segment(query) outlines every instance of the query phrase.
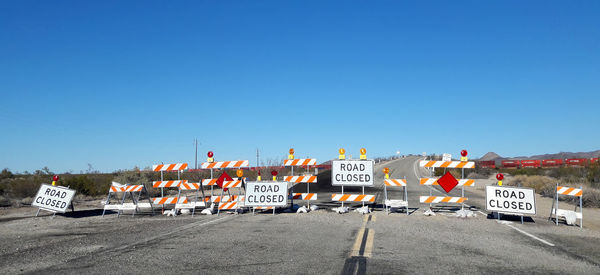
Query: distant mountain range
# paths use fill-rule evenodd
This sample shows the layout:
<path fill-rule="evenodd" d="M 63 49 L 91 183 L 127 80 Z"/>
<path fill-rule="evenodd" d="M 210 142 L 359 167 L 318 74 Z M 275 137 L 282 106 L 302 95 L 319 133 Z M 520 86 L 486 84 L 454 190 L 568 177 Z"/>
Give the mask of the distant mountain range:
<path fill-rule="evenodd" d="M 600 156 L 600 149 L 595 151 L 587 152 L 561 152 L 552 154 L 548 154 L 528 156 L 507 157 L 503 157 L 494 152 L 488 152 L 478 160 L 482 161 L 500 160 L 507 159 L 518 159 L 522 160 L 533 159 L 539 160 L 548 159 L 556 159 L 579 158 L 596 158 Z"/>

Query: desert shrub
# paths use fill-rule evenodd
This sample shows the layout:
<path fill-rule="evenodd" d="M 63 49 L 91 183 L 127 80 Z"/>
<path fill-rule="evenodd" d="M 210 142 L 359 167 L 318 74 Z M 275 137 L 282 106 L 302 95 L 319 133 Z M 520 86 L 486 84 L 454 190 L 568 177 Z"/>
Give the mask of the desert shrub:
<path fill-rule="evenodd" d="M 536 192 L 544 196 L 550 197 L 554 196 L 556 184 L 557 180 L 547 176 L 532 176 L 518 175 L 509 179 L 509 180 L 505 181 L 507 185 L 512 186 L 518 186 L 532 188 L 536 190 Z"/>
<path fill-rule="evenodd" d="M 36 176 L 32 176 L 28 177 L 20 177 L 12 179 L 8 184 L 6 193 L 8 194 L 10 198 L 23 199 L 21 198 L 31 197 L 35 196 L 42 182 L 40 178 Z"/>
<path fill-rule="evenodd" d="M 466 176 L 466 178 L 471 179 L 487 179 L 489 176 L 490 175 L 480 174 L 476 172 L 472 172 L 470 173 Z"/>

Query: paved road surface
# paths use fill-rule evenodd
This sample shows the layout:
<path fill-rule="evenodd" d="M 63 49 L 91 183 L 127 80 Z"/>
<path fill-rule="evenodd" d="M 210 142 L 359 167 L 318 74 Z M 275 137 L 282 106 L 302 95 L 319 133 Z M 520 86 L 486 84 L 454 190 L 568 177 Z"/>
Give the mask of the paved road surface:
<path fill-rule="evenodd" d="M 522 225 L 518 223 L 498 222 L 476 211 L 477 217 L 465 219 L 455 217 L 449 212 L 439 211 L 437 216 L 429 217 L 422 215 L 428 206 L 419 204 L 417 196 L 429 194 L 429 187 L 418 185 L 417 176 L 425 172 L 414 165 L 419 158 L 411 157 L 375 166 L 377 187 L 367 189 L 366 194 L 379 194 L 378 203 L 382 202 L 383 194 L 381 167 L 390 167 L 392 179 L 406 176 L 409 183 L 408 191 L 411 216 L 401 213 L 386 214 L 380 208 L 368 215 L 353 213 L 340 215 L 324 209 L 306 214 L 257 214 L 165 217 L 139 216 L 134 217 L 109 215 L 104 218 L 97 216 L 102 211 L 89 211 L 77 217 L 33 218 L 0 221 L 0 272 L 4 274 L 23 273 L 101 273 L 105 274 L 160 273 L 166 272 L 223 274 L 227 273 L 246 274 L 268 273 L 283 274 L 344 274 L 423 273 L 427 274 L 474 273 L 559 273 L 600 274 L 600 236 L 598 232 L 569 226 L 555 226 L 544 220 L 537 219 Z M 319 193 L 321 206 L 332 207 L 326 193 Z M 401 187 L 389 195 L 400 197 Z M 318 192 L 325 192 L 326 187 L 320 186 Z M 336 187 L 328 193 L 340 191 Z"/>

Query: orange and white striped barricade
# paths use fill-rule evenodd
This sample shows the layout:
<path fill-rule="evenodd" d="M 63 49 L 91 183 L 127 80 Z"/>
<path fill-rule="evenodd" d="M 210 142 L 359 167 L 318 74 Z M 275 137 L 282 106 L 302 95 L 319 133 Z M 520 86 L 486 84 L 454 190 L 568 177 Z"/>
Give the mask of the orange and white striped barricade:
<path fill-rule="evenodd" d="M 464 186 L 474 186 L 474 180 L 464 179 L 464 169 L 471 169 L 475 168 L 475 162 L 471 161 L 443 161 L 427 160 L 419 161 L 419 167 L 429 168 L 431 178 L 424 178 L 420 179 L 420 185 L 437 185 L 437 179 L 433 178 L 433 175 L 435 168 L 448 168 L 461 169 L 461 179 L 458 179 L 459 183 L 460 184 L 456 185 L 461 187 L 461 198 L 465 198 L 464 190 Z M 429 197 L 433 197 L 432 194 L 432 190 L 430 187 L 430 193 Z M 464 203 L 461 203 L 461 208 L 464 209 Z M 465 155 L 465 160 L 467 159 Z"/>
<path fill-rule="evenodd" d="M 332 201 L 338 201 L 342 203 L 342 207 L 344 207 L 344 203 L 361 202 L 364 209 L 366 203 L 374 203 L 376 195 L 369 195 L 365 194 L 365 186 L 371 187 L 374 186 L 373 173 L 374 161 L 366 159 L 366 151 L 363 147 L 361 150 L 361 160 L 336 160 L 332 161 L 332 186 L 341 186 L 342 194 L 331 194 Z M 344 194 L 344 186 L 361 187 L 362 189 L 362 194 L 360 195 Z M 365 153 L 362 152 L 364 149 Z"/>
<path fill-rule="evenodd" d="M 211 190 L 211 196 L 214 195 L 213 191 L 216 184 L 217 179 L 213 177 L 213 169 L 240 169 L 249 167 L 249 160 L 237 160 L 235 161 L 223 161 L 213 162 L 215 161 L 201 163 L 200 169 L 210 169 L 210 179 L 205 179 L 201 182 L 203 186 L 210 186 Z M 212 157 L 208 159 L 212 159 Z"/>
<path fill-rule="evenodd" d="M 161 197 L 159 198 L 153 198 L 152 200 L 153 204 L 160 205 L 166 205 L 164 204 L 174 205 L 180 203 L 189 203 L 189 200 L 188 202 L 187 197 Z"/>
<path fill-rule="evenodd" d="M 153 204 L 157 205 L 161 205 L 162 209 L 164 210 L 166 205 L 174 205 L 184 203 L 188 203 L 187 197 L 185 200 L 179 200 L 179 194 L 175 197 L 165 197 L 164 188 L 179 188 L 180 184 L 186 184 L 189 182 L 186 180 L 168 180 L 166 181 L 163 180 L 159 181 L 153 181 L 153 188 L 161 188 L 161 197 L 155 198 L 152 199 Z"/>
<path fill-rule="evenodd" d="M 421 167 L 430 168 L 457 168 L 461 169 L 466 168 L 475 168 L 475 163 L 471 161 L 461 162 L 463 161 L 441 161 L 427 160 L 423 160 L 419 162 L 419 166 Z"/>
<path fill-rule="evenodd" d="M 238 198 L 241 202 L 242 201 L 244 200 L 244 196 L 234 195 L 225 195 L 223 196 L 210 196 L 210 198 L 205 198 L 205 201 L 213 203 L 229 202 L 234 201 L 238 201 Z"/>
<path fill-rule="evenodd" d="M 229 210 L 233 210 L 238 215 L 238 209 L 242 209 L 240 208 L 243 207 L 244 197 L 242 194 L 243 185 L 245 178 L 239 178 L 229 181 L 223 181 L 220 198 L 218 200 L 218 206 L 217 215 L 219 215 L 221 211 Z M 229 191 L 229 189 L 236 188 L 238 189 L 238 195 L 233 197 Z M 228 189 L 228 195 L 224 195 L 224 189 Z"/>
<path fill-rule="evenodd" d="M 464 197 L 464 187 L 466 186 L 471 187 L 475 186 L 475 180 L 471 179 L 457 179 L 458 183 L 459 184 L 455 185 L 461 187 L 461 197 Z M 428 186 L 439 185 L 438 181 L 437 183 L 438 178 L 420 178 L 419 181 L 420 181 L 420 185 L 424 185 Z M 464 207 L 464 203 L 461 203 L 461 207 L 465 208 Z M 430 188 L 430 196 L 432 196 L 432 191 Z"/>
<path fill-rule="evenodd" d="M 310 193 L 310 184 L 317 183 L 317 175 L 304 175 L 302 176 L 285 176 L 284 181 L 291 184 L 291 190 L 289 198 L 292 200 L 297 199 L 307 201 L 307 207 L 310 207 L 310 201 L 318 199 L 317 193 Z M 293 193 L 293 186 L 299 183 L 306 183 L 307 188 L 306 193 Z"/>
<path fill-rule="evenodd" d="M 204 199 L 205 197 L 204 191 L 201 183 L 193 183 L 183 182 L 178 185 L 179 188 L 178 197 L 182 197 L 182 192 L 188 192 L 190 191 L 195 192 L 194 196 L 194 200 L 187 203 L 178 202 L 175 206 L 176 211 L 183 209 L 192 209 L 192 216 L 194 216 L 196 207 L 207 207 Z M 198 199 L 200 190 L 202 193 L 202 199 L 199 201 Z"/>
<path fill-rule="evenodd" d="M 144 185 L 131 185 L 121 184 L 113 181 L 109 189 L 109 193 L 104 204 L 102 216 L 103 218 L 107 210 L 117 211 L 118 217 L 119 217 L 123 210 L 133 210 L 132 216 L 134 216 L 140 206 L 139 202 L 142 192 L 145 192 L 149 201 L 150 199 L 148 193 Z M 122 197 L 119 204 L 111 204 L 110 201 L 112 194 L 117 194 L 122 192 Z M 132 203 L 124 203 L 128 194 L 131 197 Z M 154 214 L 153 209 L 150 204 L 149 206 L 152 210 L 152 214 Z M 137 193 L 137 197 L 133 196 Z"/>
<path fill-rule="evenodd" d="M 253 215 L 255 215 L 256 210 L 272 210 L 274 216 L 276 207 L 286 207 L 288 196 L 288 182 L 280 182 L 254 181 L 252 182 L 247 182 L 246 185 L 247 186 L 245 194 L 246 198 L 244 202 L 244 207 L 251 207 L 253 210 Z"/>
<path fill-rule="evenodd" d="M 407 215 L 409 214 L 408 209 L 408 202 L 407 191 L 406 186 L 407 188 L 407 183 L 406 179 L 384 179 L 384 206 L 388 215 L 391 211 L 391 208 L 399 208 L 404 207 Z M 387 188 L 390 187 L 403 187 L 403 200 L 397 200 L 389 199 Z"/>
<path fill-rule="evenodd" d="M 375 195 L 355 194 L 332 194 L 331 197 L 332 201 L 347 202 L 367 202 L 374 203 L 375 201 Z"/>
<path fill-rule="evenodd" d="M 177 163 L 173 164 L 158 164 L 152 166 L 152 170 L 156 172 L 160 172 L 161 180 L 157 182 L 153 182 L 153 188 L 161 188 L 161 198 L 165 197 L 164 196 L 164 188 L 169 187 L 173 188 L 178 187 L 178 184 L 181 183 L 181 173 L 189 168 L 187 163 Z M 171 172 L 176 170 L 177 174 L 177 181 L 164 181 L 164 172 Z M 162 208 L 164 211 L 164 204 L 162 204 Z M 156 201 L 161 201 L 160 199 Z"/>
<path fill-rule="evenodd" d="M 316 201 L 317 197 L 315 193 L 309 196 L 306 195 L 310 194 L 310 183 L 316 183 L 317 179 L 316 175 L 294 176 L 294 167 L 301 166 L 306 167 L 306 171 L 310 171 L 310 166 L 315 166 L 317 161 L 316 159 L 311 158 L 299 159 L 295 159 L 293 153 L 293 149 L 290 149 L 290 154 L 288 159 L 283 161 L 284 166 L 291 167 L 291 176 L 284 176 L 284 181 L 289 182 L 291 186 L 290 187 L 290 208 L 293 208 L 293 201 L 296 197 L 300 198 L 304 197 L 305 198 L 309 197 L 315 199 Z M 294 193 L 294 185 L 299 183 L 306 183 L 307 187 L 307 193 Z M 310 207 L 310 200 L 307 201 L 308 207 Z M 295 196 L 297 194 L 300 196 Z M 301 195 L 304 194 L 305 196 Z"/>
<path fill-rule="evenodd" d="M 556 186 L 555 200 L 553 200 L 552 208 L 550 213 L 549 220 L 553 217 L 551 216 L 554 215 L 556 225 L 558 225 L 558 221 L 560 217 L 564 217 L 566 221 L 566 216 L 569 211 L 567 210 L 559 209 L 559 195 L 579 197 L 579 206 L 576 206 L 575 206 L 574 210 L 576 218 L 580 220 L 580 228 L 582 228 L 583 220 L 582 195 L 583 187 L 576 188 L 561 186 L 557 183 Z M 578 207 L 581 211 L 577 212 Z"/>
<path fill-rule="evenodd" d="M 462 203 L 468 199 L 465 197 L 460 197 L 440 196 L 420 196 L 420 202 L 423 203 L 427 203 L 431 204 L 436 203 Z"/>

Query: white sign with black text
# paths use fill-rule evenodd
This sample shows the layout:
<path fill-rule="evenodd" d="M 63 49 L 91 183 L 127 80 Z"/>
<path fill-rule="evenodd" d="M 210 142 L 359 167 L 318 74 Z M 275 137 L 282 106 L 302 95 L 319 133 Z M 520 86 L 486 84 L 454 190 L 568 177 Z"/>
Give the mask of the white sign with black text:
<path fill-rule="evenodd" d="M 250 207 L 254 207 L 279 206 L 286 206 L 287 202 L 287 182 L 246 182 L 246 189 L 245 206 Z"/>
<path fill-rule="evenodd" d="M 65 187 L 59 186 L 54 186 L 47 184 L 42 184 L 39 190 L 32 203 L 32 206 L 40 208 L 46 210 L 50 211 L 55 212 L 65 213 L 72 200 L 74 196 L 76 191 Z"/>
<path fill-rule="evenodd" d="M 443 153 L 442 157 L 442 161 L 452 161 L 452 155 L 447 153 Z"/>
<path fill-rule="evenodd" d="M 373 160 L 349 160 L 345 161 L 332 161 L 332 186 L 373 186 Z"/>
<path fill-rule="evenodd" d="M 486 211 L 514 214 L 536 215 L 535 190 L 530 188 L 505 187 L 503 186 L 486 186 Z"/>

